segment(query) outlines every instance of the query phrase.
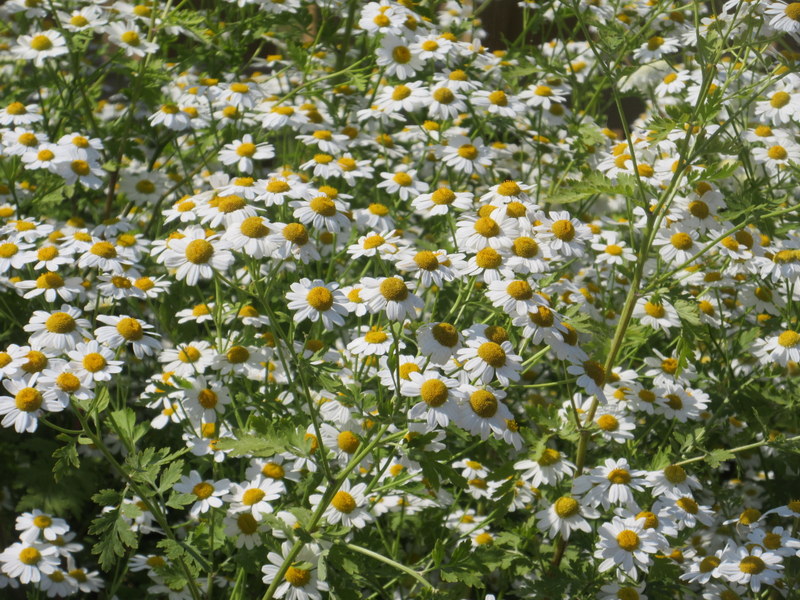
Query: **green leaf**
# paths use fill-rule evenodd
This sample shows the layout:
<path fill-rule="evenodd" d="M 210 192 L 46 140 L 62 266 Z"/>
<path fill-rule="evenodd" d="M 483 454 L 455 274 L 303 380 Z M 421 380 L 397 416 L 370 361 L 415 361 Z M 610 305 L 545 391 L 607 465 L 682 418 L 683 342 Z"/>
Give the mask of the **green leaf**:
<path fill-rule="evenodd" d="M 120 410 L 114 411 L 109 414 L 109 420 L 113 428 L 118 434 L 124 443 L 132 447 L 135 442 L 135 435 L 136 417 L 134 412 L 131 408 L 127 407 Z"/>
<path fill-rule="evenodd" d="M 92 552 L 98 555 L 98 562 L 103 570 L 110 570 L 114 565 L 117 559 L 125 555 L 127 549 L 135 549 L 138 545 L 137 538 L 127 522 L 123 517 L 119 507 L 103 513 L 93 520 L 88 533 L 100 536 L 100 540 L 92 547 Z"/>
<path fill-rule="evenodd" d="M 91 402 L 88 411 L 87 411 L 89 415 L 98 414 L 105 410 L 108 406 L 110 401 L 110 394 L 107 387 L 102 387 L 97 392 L 94 398 Z"/>
<path fill-rule="evenodd" d="M 635 191 L 635 181 L 633 177 L 620 175 L 616 182 L 597 172 L 592 172 L 579 181 L 569 181 L 544 199 L 546 203 L 565 204 L 581 201 L 595 195 L 620 195 L 633 196 Z"/>
<path fill-rule="evenodd" d="M 684 300 L 677 300 L 674 304 L 676 311 L 681 319 L 691 325 L 696 326 L 701 326 L 702 322 L 700 318 L 700 312 L 697 303 Z"/>
<path fill-rule="evenodd" d="M 219 440 L 216 445 L 219 450 L 230 450 L 229 455 L 233 457 L 239 457 L 243 456 L 252 457 L 270 457 L 284 450 L 280 445 L 275 444 L 273 440 L 251 435 L 242 437 L 238 439 L 230 438 L 224 438 Z"/>
<path fill-rule="evenodd" d="M 724 449 L 715 449 L 708 453 L 705 458 L 706 463 L 713 468 L 717 468 L 724 462 L 731 459 L 735 456 L 732 452 Z"/>
<path fill-rule="evenodd" d="M 160 474 L 158 490 L 159 493 L 164 493 L 171 489 L 181 478 L 183 473 L 184 461 L 182 460 L 177 460 L 171 463 Z"/>
<path fill-rule="evenodd" d="M 66 442 L 66 444 L 54 451 L 52 455 L 56 460 L 53 469 L 54 480 L 58 482 L 62 477 L 80 466 L 79 458 L 76 446 L 76 440 L 65 434 L 59 434 L 57 437 L 58 439 Z"/>

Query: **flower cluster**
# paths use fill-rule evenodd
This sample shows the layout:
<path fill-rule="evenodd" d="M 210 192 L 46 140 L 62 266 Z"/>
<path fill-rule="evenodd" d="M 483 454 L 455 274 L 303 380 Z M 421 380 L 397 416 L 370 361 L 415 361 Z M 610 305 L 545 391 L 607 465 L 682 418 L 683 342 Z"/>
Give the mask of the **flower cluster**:
<path fill-rule="evenodd" d="M 791 40 L 800 41 L 800 4 L 775 1 L 725 2 L 716 13 L 703 3 L 520 1 L 521 33 L 504 51 L 487 49 L 479 14 L 492 3 L 329 0 L 241 0 L 207 4 L 11 0 L 0 6 L 6 29 L 0 60 L 6 103 L 0 110 L 0 311 L 6 325 L 0 345 L 0 451 L 14 476 L 0 494 L 0 510 L 20 538 L 0 543 L 0 587 L 61 598 L 107 591 L 110 597 L 321 599 L 325 597 L 468 597 L 617 599 L 790 597 L 800 580 L 800 501 L 787 483 L 797 478 L 800 266 L 798 199 L 800 71 Z M 569 28 L 573 37 L 530 43 Z"/>

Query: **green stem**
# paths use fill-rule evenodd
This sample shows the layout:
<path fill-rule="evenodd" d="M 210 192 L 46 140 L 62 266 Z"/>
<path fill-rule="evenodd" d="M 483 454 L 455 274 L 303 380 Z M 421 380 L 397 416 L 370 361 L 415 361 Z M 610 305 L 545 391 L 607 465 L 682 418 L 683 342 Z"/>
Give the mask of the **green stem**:
<path fill-rule="evenodd" d="M 430 590 L 434 590 L 433 586 L 418 572 L 387 557 L 363 547 L 348 543 L 344 546 L 349 549 L 375 559 L 393 567 L 409 575 L 422 584 L 422 585 Z"/>

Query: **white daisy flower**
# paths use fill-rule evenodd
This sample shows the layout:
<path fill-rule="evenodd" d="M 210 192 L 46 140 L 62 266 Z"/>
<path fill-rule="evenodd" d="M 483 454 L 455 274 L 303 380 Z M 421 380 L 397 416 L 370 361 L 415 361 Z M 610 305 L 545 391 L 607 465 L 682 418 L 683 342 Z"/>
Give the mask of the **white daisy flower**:
<path fill-rule="evenodd" d="M 591 240 L 592 235 L 589 227 L 573 217 L 566 211 L 549 212 L 549 216 L 540 211 L 535 217 L 541 224 L 535 227 L 537 239 L 548 246 L 549 250 L 556 256 L 561 255 L 566 257 L 583 256 L 585 244 Z"/>
<path fill-rule="evenodd" d="M 455 192 L 447 187 L 441 187 L 430 193 L 421 194 L 414 199 L 411 204 L 415 211 L 427 218 L 439 215 L 445 215 L 453 209 L 467 210 L 473 207 L 473 195 L 469 192 Z"/>
<path fill-rule="evenodd" d="M 214 237 L 207 238 L 205 230 L 200 227 L 190 227 L 183 231 L 183 237 L 171 241 L 163 256 L 164 263 L 168 268 L 177 269 L 175 276 L 177 280 L 185 280 L 187 285 L 195 286 L 200 279 L 212 279 L 215 270 L 225 272 L 234 263 L 234 258 L 229 249 L 227 242 Z"/>
<path fill-rule="evenodd" d="M 317 567 L 320 551 L 316 544 L 307 544 L 296 554 L 294 562 L 290 565 L 283 576 L 283 580 L 277 587 L 275 591 L 275 597 L 290 600 L 321 600 L 322 596 L 320 592 L 327 592 L 329 588 L 327 582 L 318 580 Z M 264 584 L 269 585 L 273 583 L 279 571 L 292 549 L 293 542 L 287 541 L 282 544 L 281 553 L 270 552 L 267 556 L 270 564 L 263 566 L 261 570 L 264 574 L 262 580 Z"/>
<path fill-rule="evenodd" d="M 416 319 L 417 309 L 421 309 L 425 306 L 423 300 L 410 291 L 402 278 L 397 276 L 377 279 L 369 277 L 364 278 L 361 283 L 363 287 L 359 294 L 373 314 L 384 310 L 388 318 L 393 321 L 402 321 L 407 318 Z"/>
<path fill-rule="evenodd" d="M 96 320 L 107 325 L 95 329 L 95 336 L 98 342 L 105 345 L 114 350 L 124 345 L 129 344 L 136 357 L 141 359 L 145 356 L 151 356 L 161 349 L 161 343 L 155 338 L 158 334 L 152 332 L 153 326 L 127 315 L 116 316 L 104 315 L 98 315 Z"/>
<path fill-rule="evenodd" d="M 344 326 L 344 319 L 347 315 L 348 311 L 345 305 L 347 300 L 343 293 L 338 289 L 338 283 L 326 283 L 321 280 L 310 280 L 304 277 L 300 282 L 291 284 L 291 291 L 286 294 L 288 302 L 287 306 L 291 311 L 296 311 L 293 318 L 295 322 L 301 322 L 306 319 L 315 322 L 321 319 L 325 329 L 330 330 L 337 326 Z"/>
<path fill-rule="evenodd" d="M 253 480 L 238 484 L 234 483 L 230 485 L 230 493 L 222 499 L 230 504 L 230 513 L 234 514 L 244 512 L 249 512 L 259 521 L 262 515 L 273 513 L 273 508 L 271 502 L 278 499 L 286 490 L 282 481 L 257 475 Z"/>
<path fill-rule="evenodd" d="M 39 583 L 46 575 L 55 571 L 60 562 L 56 546 L 36 543 L 17 542 L 6 548 L 0 555 L 0 561 L 3 573 L 15 579 L 19 579 L 22 584 Z"/>
<path fill-rule="evenodd" d="M 565 540 L 569 538 L 572 531 L 579 530 L 589 533 L 592 529 L 586 519 L 594 519 L 599 517 L 599 512 L 589 507 L 581 505 L 578 501 L 569 496 L 561 496 L 547 508 L 536 513 L 537 523 L 540 530 L 549 532 L 549 536 L 552 540 L 558 534 Z"/>
<path fill-rule="evenodd" d="M 485 384 L 490 382 L 496 377 L 500 384 L 506 386 L 512 381 L 519 381 L 522 360 L 520 356 L 516 355 L 510 342 L 506 341 L 498 343 L 486 340 L 474 339 L 467 341 L 467 347 L 460 349 L 457 353 L 457 359 L 464 364 L 463 368 L 472 380 L 478 379 Z"/>
<path fill-rule="evenodd" d="M 718 568 L 719 575 L 726 580 L 732 582 L 747 586 L 754 592 L 759 593 L 763 585 L 771 585 L 781 578 L 784 567 L 782 556 L 756 546 L 751 548 L 745 547 L 733 547 L 722 554 L 721 563 Z"/>
<path fill-rule="evenodd" d="M 34 509 L 29 513 L 23 513 L 16 518 L 15 530 L 20 531 L 19 538 L 24 543 L 31 544 L 38 541 L 43 541 L 54 542 L 59 536 L 63 536 L 69 531 L 69 527 L 66 521 L 60 518 L 55 518 L 48 514 L 38 509 Z M 39 539 L 40 534 L 43 537 Z"/>
<path fill-rule="evenodd" d="M 81 317 L 81 311 L 74 307 L 64 304 L 59 311 L 50 312 L 42 311 L 35 311 L 31 317 L 29 323 L 24 326 L 24 330 L 32 333 L 28 340 L 32 348 L 64 351 L 73 349 L 84 338 L 91 338 L 89 321 Z"/>
<path fill-rule="evenodd" d="M 401 395 L 408 397 L 419 397 L 421 401 L 414 405 L 408 412 L 408 418 L 413 420 L 422 419 L 426 422 L 428 431 L 432 431 L 438 427 L 443 428 L 447 427 L 457 407 L 457 403 L 463 400 L 463 397 L 458 380 L 446 377 L 431 368 L 422 372 L 411 372 L 408 376 L 408 381 L 401 382 Z"/>
<path fill-rule="evenodd" d="M 234 539 L 235 546 L 238 548 L 244 547 L 250 550 L 262 544 L 261 534 L 266 531 L 265 525 L 257 520 L 250 512 L 244 512 L 240 513 L 226 515 L 223 520 L 223 524 L 225 528 L 225 535 Z"/>
<path fill-rule="evenodd" d="M 214 508 L 220 508 L 223 504 L 221 497 L 229 493 L 230 482 L 226 479 L 217 481 L 211 480 L 204 480 L 196 470 L 191 470 L 189 476 L 182 476 L 180 481 L 174 485 L 174 489 L 178 492 L 184 494 L 193 494 L 196 498 L 189 511 L 191 517 L 196 518 Z"/>
<path fill-rule="evenodd" d="M 373 518 L 366 506 L 366 499 L 364 493 L 366 489 L 366 483 L 361 483 L 351 486 L 350 480 L 345 480 L 330 500 L 330 503 L 323 513 L 324 517 L 329 524 L 334 525 L 341 523 L 344 527 L 364 528 Z M 320 487 L 317 494 L 312 494 L 309 499 L 312 506 L 312 510 L 316 510 L 325 497 L 325 487 Z"/>
<path fill-rule="evenodd" d="M 385 73 L 389 76 L 394 76 L 401 80 L 405 80 L 414 76 L 416 72 L 420 70 L 424 67 L 424 63 L 416 56 L 412 52 L 404 39 L 388 33 L 381 41 L 381 46 L 376 50 L 377 59 L 376 64 L 381 67 L 385 67 Z"/>
<path fill-rule="evenodd" d="M 19 36 L 16 41 L 16 45 L 11 48 L 11 52 L 23 60 L 33 60 L 35 67 L 42 67 L 45 60 L 66 54 L 69 52 L 65 38 L 55 28 L 47 30 Z"/>
<path fill-rule="evenodd" d="M 662 298 L 657 300 L 650 298 L 641 297 L 636 302 L 633 313 L 633 317 L 639 319 L 642 324 L 651 327 L 656 330 L 660 329 L 666 333 L 669 333 L 669 329 L 675 327 L 680 327 L 680 319 L 677 312 L 672 304 Z"/>
<path fill-rule="evenodd" d="M 95 340 L 77 344 L 74 350 L 70 350 L 67 354 L 70 359 L 70 366 L 87 386 L 97 382 L 110 381 L 114 375 L 122 371 L 122 361 L 114 360 L 114 353 L 108 348 L 101 345 Z"/>
<path fill-rule="evenodd" d="M 599 528 L 600 540 L 594 556 L 602 561 L 598 568 L 601 573 L 616 567 L 621 572 L 626 574 L 636 580 L 639 570 L 646 573 L 652 563 L 652 555 L 659 551 L 659 546 L 656 532 L 645 528 L 643 519 L 613 517 L 612 523 L 605 523 Z"/>
<path fill-rule="evenodd" d="M 462 390 L 464 397 L 459 404 L 458 410 L 453 412 L 453 419 L 457 425 L 485 440 L 492 434 L 499 439 L 503 439 L 503 434 L 508 428 L 507 422 L 514 419 L 508 407 L 500 401 L 506 396 L 505 392 L 494 389 L 488 386 L 480 387 L 469 385 L 463 385 Z"/>
<path fill-rule="evenodd" d="M 419 327 L 416 333 L 419 350 L 422 355 L 428 357 L 434 364 L 443 365 L 453 358 L 462 346 L 461 337 L 457 329 L 449 323 L 442 322 L 425 324 Z"/>
<path fill-rule="evenodd" d="M 639 509 L 633 494 L 634 491 L 643 491 L 646 484 L 645 476 L 647 472 L 638 470 L 630 470 L 627 460 L 623 458 L 617 460 L 609 458 L 605 461 L 603 466 L 596 467 L 587 474 L 578 476 L 573 483 L 573 493 L 582 496 L 582 501 L 592 506 L 602 505 L 605 510 L 614 505 L 622 505 L 632 509 Z"/>
<path fill-rule="evenodd" d="M 352 353 L 359 356 L 382 356 L 388 353 L 394 342 L 393 336 L 390 331 L 385 331 L 379 327 L 371 328 L 367 326 L 361 328 L 362 335 L 352 340 L 347 346 L 347 350 Z M 405 344 L 400 340 L 399 348 L 404 348 Z"/>
<path fill-rule="evenodd" d="M 463 135 L 456 135 L 448 138 L 448 145 L 440 147 L 439 151 L 444 164 L 457 172 L 468 175 L 485 173 L 486 169 L 492 165 L 492 151 L 484 145 L 481 136 L 473 140 Z"/>
<path fill-rule="evenodd" d="M 560 452 L 552 448 L 544 448 L 539 457 L 533 460 L 527 459 L 515 463 L 514 468 L 523 472 L 520 477 L 538 489 L 543 485 L 555 486 L 565 477 L 571 477 L 575 471 L 575 465 L 564 458 Z"/>
<path fill-rule="evenodd" d="M 15 285 L 18 289 L 27 290 L 24 294 L 23 298 L 29 299 L 41 296 L 49 303 L 54 303 L 59 298 L 66 302 L 70 302 L 84 294 L 85 290 L 82 284 L 83 280 L 78 277 L 69 277 L 65 279 L 56 272 L 48 271 L 38 276 L 35 280 L 25 280 L 17 282 Z"/>
<path fill-rule="evenodd" d="M 257 144 L 253 143 L 253 137 L 249 134 L 245 134 L 240 140 L 236 140 L 224 146 L 218 157 L 221 163 L 225 165 L 235 165 L 240 172 L 251 173 L 253 170 L 255 160 L 266 160 L 274 157 L 275 153 L 274 148 L 270 143 L 264 142 Z"/>

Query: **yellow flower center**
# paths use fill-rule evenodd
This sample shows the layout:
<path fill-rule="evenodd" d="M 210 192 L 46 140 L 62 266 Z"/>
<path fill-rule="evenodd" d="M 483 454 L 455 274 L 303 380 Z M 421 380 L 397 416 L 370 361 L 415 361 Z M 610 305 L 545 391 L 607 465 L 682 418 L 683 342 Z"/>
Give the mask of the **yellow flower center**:
<path fill-rule="evenodd" d="M 619 423 L 618 419 L 614 416 L 609 414 L 605 414 L 600 416 L 597 420 L 597 424 L 600 429 L 604 431 L 611 432 L 619 430 Z"/>
<path fill-rule="evenodd" d="M 508 105 L 508 100 L 507 96 L 503 90 L 497 90 L 492 92 L 488 95 L 488 99 L 491 104 L 504 107 Z"/>
<path fill-rule="evenodd" d="M 212 495 L 214 491 L 214 486 L 207 482 L 200 482 L 193 487 L 192 492 L 198 499 L 202 500 L 206 499 Z"/>
<path fill-rule="evenodd" d="M 400 64 L 404 64 L 408 63 L 411 59 L 412 55 L 409 49 L 405 46 L 396 46 L 392 51 L 392 57 L 394 61 Z"/>
<path fill-rule="evenodd" d="M 240 144 L 236 149 L 236 154 L 242 157 L 251 157 L 255 154 L 257 149 L 255 144 L 249 142 L 245 142 Z"/>
<path fill-rule="evenodd" d="M 393 177 L 393 181 L 399 185 L 405 187 L 410 186 L 413 181 L 411 177 L 405 172 L 397 172 Z"/>
<path fill-rule="evenodd" d="M 205 264 L 210 260 L 214 253 L 213 245 L 208 241 L 201 239 L 197 239 L 190 242 L 185 249 L 185 255 L 187 260 L 195 264 Z"/>
<path fill-rule="evenodd" d="M 216 393 L 212 390 L 208 388 L 205 388 L 198 393 L 198 402 L 203 408 L 208 409 L 212 409 L 216 406 L 218 401 L 218 397 Z"/>
<path fill-rule="evenodd" d="M 42 394 L 36 389 L 29 387 L 24 387 L 15 396 L 15 405 L 17 409 L 23 412 L 34 412 L 40 408 L 43 401 Z"/>
<path fill-rule="evenodd" d="M 760 519 L 761 515 L 760 511 L 754 508 L 749 508 L 742 512 L 739 518 L 739 523 L 746 525 L 750 525 L 756 522 Z"/>
<path fill-rule="evenodd" d="M 365 341 L 370 344 L 380 344 L 386 341 L 388 338 L 387 334 L 381 331 L 369 331 L 364 337 Z"/>
<path fill-rule="evenodd" d="M 538 243 L 533 238 L 522 236 L 514 240 L 512 250 L 516 256 L 524 258 L 531 258 L 537 255 L 539 250 Z"/>
<path fill-rule="evenodd" d="M 563 241 L 571 241 L 575 236 L 576 231 L 574 226 L 570 220 L 562 219 L 554 222 L 551 227 L 551 230 L 557 238 Z"/>
<path fill-rule="evenodd" d="M 339 491 L 334 496 L 331 502 L 331 505 L 340 512 L 348 514 L 354 511 L 356 507 L 356 502 L 352 495 L 345 491 Z"/>
<path fill-rule="evenodd" d="M 494 368 L 502 368 L 506 363 L 506 355 L 504 350 L 499 344 L 492 342 L 485 342 L 478 347 L 477 353 L 480 358 Z"/>
<path fill-rule="evenodd" d="M 64 334 L 72 332 L 76 328 L 77 324 L 74 318 L 66 312 L 55 312 L 45 321 L 45 327 L 50 333 Z"/>
<path fill-rule="evenodd" d="M 126 31 L 121 34 L 120 38 L 122 42 L 128 45 L 136 47 L 140 45 L 141 41 L 140 37 L 137 32 L 133 31 Z"/>
<path fill-rule="evenodd" d="M 379 288 L 381 294 L 387 301 L 403 302 L 408 296 L 409 292 L 405 283 L 402 279 L 395 277 L 390 277 L 383 280 L 380 285 Z"/>
<path fill-rule="evenodd" d="M 230 363 L 235 364 L 240 364 L 246 362 L 250 357 L 250 353 L 248 349 L 243 346 L 235 345 L 228 349 L 226 353 L 226 358 Z"/>
<path fill-rule="evenodd" d="M 457 345 L 458 341 L 458 333 L 456 328 L 452 324 L 441 322 L 431 328 L 431 333 L 434 338 L 440 345 L 451 348 Z"/>
<path fill-rule="evenodd" d="M 287 570 L 283 578 L 294 587 L 302 587 L 308 584 L 311 579 L 311 571 L 306 569 L 301 569 L 290 566 Z"/>
<path fill-rule="evenodd" d="M 778 344 L 783 347 L 792 348 L 800 344 L 800 334 L 794 331 L 790 330 L 786 330 L 778 336 Z"/>
<path fill-rule="evenodd" d="M 455 98 L 455 96 L 449 88 L 442 87 L 435 90 L 432 95 L 433 99 L 437 102 L 443 104 L 449 104 L 453 102 Z"/>
<path fill-rule="evenodd" d="M 261 471 L 264 476 L 274 479 L 283 479 L 285 476 L 285 471 L 281 465 L 273 462 L 268 462 L 262 467 Z"/>
<path fill-rule="evenodd" d="M 568 518 L 578 513 L 579 511 L 579 504 L 575 499 L 565 496 L 558 499 L 554 504 L 554 510 L 560 518 Z"/>
<path fill-rule="evenodd" d="M 486 390 L 477 390 L 471 394 L 469 401 L 471 409 L 479 416 L 483 418 L 491 418 L 496 414 L 498 407 L 498 402 L 494 394 Z"/>
<path fill-rule="evenodd" d="M 787 105 L 791 100 L 790 94 L 784 91 L 779 91 L 772 95 L 770 99 L 770 103 L 773 108 L 779 109 Z M 799 2 L 794 4 L 800 4 Z"/>
<path fill-rule="evenodd" d="M 89 353 L 84 356 L 82 363 L 83 367 L 89 372 L 93 373 L 101 371 L 106 365 L 106 360 L 102 354 L 96 353 Z"/>
<path fill-rule="evenodd" d="M 664 305 L 653 303 L 646 301 L 643 308 L 647 315 L 656 318 L 663 318 L 666 313 L 666 309 L 662 306 Z"/>
<path fill-rule="evenodd" d="M 326 287 L 318 286 L 311 289 L 308 293 L 306 299 L 310 306 L 316 310 L 322 312 L 329 310 L 333 305 L 334 300 L 331 292 Z"/>
<path fill-rule="evenodd" d="M 658 527 L 659 521 L 657 516 L 653 513 L 649 511 L 642 511 L 635 516 L 637 520 L 644 518 L 645 521 L 644 526 L 645 529 L 654 529 Z"/>
<path fill-rule="evenodd" d="M 756 575 L 764 571 L 767 567 L 765 563 L 760 557 L 750 555 L 742 559 L 739 564 L 739 568 L 741 572 L 752 575 Z"/>
<path fill-rule="evenodd" d="M 431 200 L 434 204 L 439 205 L 450 205 L 456 198 L 455 193 L 448 188 L 440 188 L 431 194 Z"/>
<path fill-rule="evenodd" d="M 692 498 L 688 497 L 682 497 L 676 501 L 676 505 L 687 513 L 692 514 L 697 514 L 699 507 L 697 503 Z"/>
<path fill-rule="evenodd" d="M 487 238 L 494 237 L 500 234 L 500 228 L 497 222 L 489 217 L 480 217 L 475 223 L 473 227 L 475 232 L 482 236 Z"/>
<path fill-rule="evenodd" d="M 794 2 L 787 5 L 784 10 L 784 14 L 790 19 L 794 21 L 800 21 L 800 2 Z"/>
<path fill-rule="evenodd" d="M 458 148 L 457 152 L 459 156 L 468 160 L 473 160 L 477 158 L 479 153 L 477 148 L 471 144 L 465 144 Z"/>
<path fill-rule="evenodd" d="M 666 467 L 663 471 L 665 478 L 670 482 L 674 484 L 678 484 L 682 483 L 686 480 L 687 476 L 686 472 L 681 466 L 677 465 L 671 465 Z"/>
<path fill-rule="evenodd" d="M 265 492 L 258 488 L 250 488 L 245 491 L 242 496 L 242 504 L 247 506 L 251 506 L 256 504 L 262 500 L 265 496 Z"/>
<path fill-rule="evenodd" d="M 337 210 L 333 200 L 326 196 L 319 196 L 312 199 L 309 204 L 309 208 L 316 213 L 326 217 L 330 217 L 336 214 Z"/>
<path fill-rule="evenodd" d="M 437 255 L 430 251 L 420 251 L 414 256 L 414 261 L 421 270 L 434 271 L 438 269 L 440 263 Z"/>
<path fill-rule="evenodd" d="M 64 284 L 64 280 L 59 274 L 52 272 L 45 272 L 36 279 L 36 287 L 40 289 L 56 289 L 62 287 Z"/>
<path fill-rule="evenodd" d="M 240 514 L 237 518 L 237 527 L 243 534 L 248 535 L 254 534 L 258 528 L 258 524 L 252 514 L 245 512 Z"/>
<path fill-rule="evenodd" d="M 105 241 L 101 241 L 94 244 L 90 249 L 90 253 L 91 253 L 102 258 L 109 259 L 117 257 L 117 252 L 113 244 L 109 242 Z"/>
<path fill-rule="evenodd" d="M 692 247 L 693 243 L 692 237 L 688 234 L 683 232 L 673 234 L 670 238 L 670 243 L 676 248 L 680 250 L 687 250 Z"/>
<path fill-rule="evenodd" d="M 37 51 L 43 51 L 51 49 L 53 47 L 53 43 L 49 37 L 43 34 L 41 34 L 33 37 L 30 43 L 31 48 Z"/>
<path fill-rule="evenodd" d="M 508 285 L 506 291 L 508 295 L 515 300 L 530 300 L 533 296 L 533 290 L 527 281 L 521 280 L 515 280 Z"/>
<path fill-rule="evenodd" d="M 445 384 L 440 379 L 431 379 L 424 382 L 420 388 L 420 395 L 422 399 L 427 405 L 435 408 L 445 403 L 448 398 L 448 390 Z"/>
<path fill-rule="evenodd" d="M 60 374 L 56 379 L 56 385 L 63 391 L 71 394 L 77 391 L 81 385 L 79 378 L 72 373 L 66 372 Z"/>
<path fill-rule="evenodd" d="M 541 466 L 551 466 L 557 463 L 561 460 L 561 456 L 560 452 L 554 449 L 550 448 L 545 448 L 542 453 L 540 457 L 537 459 L 537 463 Z"/>
<path fill-rule="evenodd" d="M 31 566 L 32 565 L 36 565 L 41 559 L 41 554 L 36 548 L 28 547 L 22 550 L 19 555 L 19 559 L 23 564 Z"/>
<path fill-rule="evenodd" d="M 342 431 L 337 438 L 337 444 L 340 450 L 348 454 L 352 454 L 355 453 L 359 446 L 360 442 L 357 436 L 352 431 Z"/>
<path fill-rule="evenodd" d="M 628 470 L 622 469 L 614 469 L 607 474 L 607 479 L 614 484 L 629 484 L 631 480 L 631 476 Z"/>
<path fill-rule="evenodd" d="M 309 239 L 307 230 L 301 223 L 290 223 L 284 227 L 282 234 L 286 240 L 299 246 L 305 245 Z"/>
<path fill-rule="evenodd" d="M 721 561 L 718 557 L 714 556 L 706 556 L 701 562 L 699 566 L 699 570 L 703 573 L 707 573 L 712 571 L 720 565 Z"/>
<path fill-rule="evenodd" d="M 139 341 L 144 335 L 144 331 L 142 325 L 134 318 L 127 317 L 120 320 L 116 326 L 117 331 L 126 341 Z"/>
<path fill-rule="evenodd" d="M 619 533 L 616 538 L 619 547 L 628 552 L 632 552 L 639 547 L 639 536 L 634 531 L 626 529 Z"/>

